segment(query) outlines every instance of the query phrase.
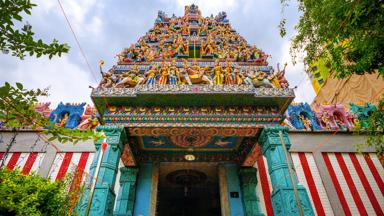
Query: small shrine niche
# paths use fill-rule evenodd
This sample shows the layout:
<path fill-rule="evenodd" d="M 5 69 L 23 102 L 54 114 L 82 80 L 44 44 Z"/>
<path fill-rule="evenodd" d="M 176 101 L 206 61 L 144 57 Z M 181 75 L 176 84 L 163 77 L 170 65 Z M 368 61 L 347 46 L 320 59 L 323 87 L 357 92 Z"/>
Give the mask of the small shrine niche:
<path fill-rule="evenodd" d="M 320 129 L 320 128 L 316 120 L 315 114 L 313 112 L 310 107 L 307 103 L 300 103 L 296 104 L 293 104 L 288 107 L 288 116 L 290 121 L 292 125 L 295 129 L 306 130 L 316 130 Z"/>
<path fill-rule="evenodd" d="M 74 128 L 78 126 L 81 121 L 81 117 L 84 111 L 84 109 L 85 103 L 77 104 L 64 104 L 61 102 L 55 110 L 51 112 L 49 119 L 50 121 L 60 127 L 70 128 Z"/>
<path fill-rule="evenodd" d="M 316 116 L 320 124 L 323 129 L 332 130 L 345 130 L 350 129 L 353 127 L 353 123 L 349 121 L 349 114 L 345 111 L 343 106 L 340 104 L 325 105 L 321 105 L 317 104 L 317 109 L 318 107 L 319 112 L 316 113 Z"/>

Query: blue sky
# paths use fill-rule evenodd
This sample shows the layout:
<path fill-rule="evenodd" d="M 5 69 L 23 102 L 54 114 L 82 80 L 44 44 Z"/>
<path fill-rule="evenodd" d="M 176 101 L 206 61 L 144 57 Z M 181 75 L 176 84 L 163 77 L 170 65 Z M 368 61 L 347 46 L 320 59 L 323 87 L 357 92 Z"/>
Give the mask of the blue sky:
<path fill-rule="evenodd" d="M 286 38 L 281 38 L 277 27 L 281 17 L 281 9 L 280 0 L 230 0 L 226 1 L 214 0 L 204 1 L 194 0 L 158 0 L 154 1 L 146 0 L 135 1 L 111 0 L 107 1 L 87 0 L 78 1 L 74 0 L 60 0 L 63 6 L 94 72 L 90 72 L 60 9 L 58 2 L 54 0 L 47 1 L 41 0 L 31 1 L 38 5 L 32 12 L 32 16 L 25 16 L 24 22 L 28 21 L 32 25 L 37 37 L 43 38 L 46 43 L 55 38 L 64 43 L 68 43 L 71 48 L 69 53 L 60 57 L 55 57 L 50 61 L 46 56 L 38 59 L 28 57 L 24 60 L 20 60 L 14 57 L 0 53 L 0 82 L 21 82 L 28 88 L 41 88 L 50 87 L 50 96 L 41 101 L 51 101 L 54 106 L 59 102 L 91 102 L 89 86 L 96 86 L 101 79 L 98 67 L 98 62 L 101 58 L 105 61 L 104 70 L 112 66 L 116 61 L 115 55 L 123 49 L 133 43 L 149 29 L 153 26 L 158 10 L 164 10 L 170 17 L 173 13 L 180 17 L 184 11 L 184 6 L 193 3 L 198 5 L 204 16 L 216 15 L 221 11 L 226 11 L 233 27 L 250 43 L 256 45 L 273 56 L 268 62 L 275 68 L 277 62 L 288 63 L 286 75 L 291 87 L 298 86 L 296 93 L 296 101 L 311 102 L 315 94 L 305 73 L 303 65 L 300 61 L 293 67 L 289 53 L 290 39 L 294 34 L 294 25 L 298 22 L 299 15 L 294 0 L 284 13 L 287 20 L 287 34 Z"/>

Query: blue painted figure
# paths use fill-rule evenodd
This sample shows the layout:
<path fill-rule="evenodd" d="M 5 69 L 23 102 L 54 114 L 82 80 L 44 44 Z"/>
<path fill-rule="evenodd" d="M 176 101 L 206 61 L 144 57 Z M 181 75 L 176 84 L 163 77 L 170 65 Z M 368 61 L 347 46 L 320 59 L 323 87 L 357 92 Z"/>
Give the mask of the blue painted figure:
<path fill-rule="evenodd" d="M 77 104 L 64 104 L 61 102 L 58 106 L 50 115 L 49 120 L 53 123 L 60 127 L 71 128 L 75 128 L 79 125 L 81 121 L 81 117 L 84 111 L 84 109 L 85 103 Z"/>
<path fill-rule="evenodd" d="M 175 62 L 173 59 L 172 64 L 169 70 L 170 70 L 169 75 L 169 84 L 174 85 L 178 84 L 177 83 L 177 78 L 178 70 Z"/>
<path fill-rule="evenodd" d="M 288 113 L 289 119 L 292 125 L 297 129 L 315 130 L 319 130 L 321 128 L 320 127 L 317 122 L 316 119 L 315 115 L 308 103 L 300 103 L 298 104 L 291 104 L 288 108 Z"/>
<path fill-rule="evenodd" d="M 151 85 L 155 85 L 156 83 L 157 67 L 157 65 L 155 64 L 153 64 L 150 70 L 149 70 L 144 74 L 148 77 L 147 78 L 146 84 Z"/>

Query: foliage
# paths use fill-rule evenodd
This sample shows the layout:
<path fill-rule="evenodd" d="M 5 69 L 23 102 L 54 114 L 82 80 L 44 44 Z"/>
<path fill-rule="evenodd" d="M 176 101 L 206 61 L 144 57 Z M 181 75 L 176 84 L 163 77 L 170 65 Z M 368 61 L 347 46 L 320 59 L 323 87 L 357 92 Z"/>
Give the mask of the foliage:
<path fill-rule="evenodd" d="M 384 30 L 383 26 L 384 20 L 384 2 L 376 0 L 299 0 L 299 11 L 302 12 L 299 22 L 295 27 L 298 33 L 293 37 L 291 51 L 294 62 L 296 58 L 297 54 L 304 51 L 306 55 L 304 62 L 311 73 L 311 65 L 317 62 L 319 58 L 325 58 L 330 67 L 331 71 L 335 71 L 335 75 L 340 78 L 345 78 L 352 74 L 356 74 L 373 73 L 378 71 L 381 76 L 384 76 Z M 285 32 L 283 23 L 279 26 L 281 32 Z M 282 0 L 283 8 L 287 4 L 288 0 Z"/>
<path fill-rule="evenodd" d="M 48 55 L 50 59 L 55 55 L 61 56 L 62 53 L 67 53 L 70 47 L 66 44 L 61 44 L 55 39 L 49 44 L 44 43 L 41 39 L 35 40 L 31 25 L 25 24 L 22 28 L 18 28 L 18 23 L 23 21 L 22 15 L 26 14 L 31 16 L 31 9 L 36 5 L 31 3 L 30 0 L 0 0 L 0 48 L 5 54 L 12 50 L 12 55 L 18 57 L 22 59 L 28 54 L 31 56 L 36 55 L 37 58 L 43 55 Z"/>
<path fill-rule="evenodd" d="M 367 135 L 366 143 L 365 144 L 359 143 L 360 144 L 355 144 L 355 147 L 358 152 L 363 152 L 365 146 L 371 147 L 375 148 L 376 152 L 376 153 L 379 157 L 380 158 L 384 158 L 384 97 L 380 99 L 379 104 L 377 110 L 372 113 L 371 114 L 367 122 L 368 128 L 362 128 L 361 124 L 356 125 L 354 129 L 355 133 L 355 134 L 359 135 L 363 133 Z M 384 162 L 383 160 L 382 163 Z"/>
<path fill-rule="evenodd" d="M 384 98 L 382 98 L 379 102 L 378 108 L 376 112 L 373 112 L 369 119 L 369 123 L 370 127 L 368 130 L 368 132 L 367 145 L 375 147 L 377 154 L 381 156 L 384 156 Z"/>
<path fill-rule="evenodd" d="M 37 98 L 40 96 L 47 96 L 48 94 L 47 89 L 28 90 L 24 89 L 23 85 L 17 82 L 15 87 L 6 82 L 5 85 L 0 87 L 0 119 L 5 127 L 18 129 L 26 127 L 29 127 L 33 129 L 45 129 L 44 133 L 50 135 L 49 142 L 56 139 L 60 142 L 64 143 L 69 141 L 75 143 L 79 141 L 84 141 L 90 138 L 97 140 L 103 138 L 102 134 L 89 129 L 85 130 L 73 129 L 58 127 L 39 113 L 35 111 L 34 106 L 38 102 Z"/>
<path fill-rule="evenodd" d="M 384 30 L 383 26 L 384 22 L 384 1 L 372 0 L 298 0 L 298 9 L 302 14 L 296 27 L 297 33 L 292 40 L 291 53 L 294 63 L 298 53 L 304 52 L 306 56 L 304 62 L 308 69 L 309 74 L 314 72 L 312 67 L 321 59 L 325 60 L 326 64 L 336 77 L 341 78 L 345 78 L 353 74 L 378 73 L 382 78 L 384 75 Z M 384 137 L 383 133 L 384 123 L 383 104 L 384 99 L 381 99 L 378 111 L 373 112 L 369 120 L 371 125 L 366 131 L 368 134 L 366 142 L 367 146 L 371 146 L 375 147 L 378 155 L 384 156 Z M 279 27 L 281 36 L 285 36 L 285 19 L 283 18 L 280 23 Z M 288 4 L 289 0 L 281 0 L 283 10 Z M 362 150 L 362 145 L 357 145 L 358 149 Z"/>
<path fill-rule="evenodd" d="M 72 215 L 70 206 L 73 193 L 68 193 L 67 189 L 69 184 L 69 180 L 59 181 L 53 182 L 49 179 L 43 178 L 35 174 L 25 175 L 18 170 L 11 171 L 6 168 L 0 168 L 0 215 L 29 215 L 33 216 L 42 215 Z"/>

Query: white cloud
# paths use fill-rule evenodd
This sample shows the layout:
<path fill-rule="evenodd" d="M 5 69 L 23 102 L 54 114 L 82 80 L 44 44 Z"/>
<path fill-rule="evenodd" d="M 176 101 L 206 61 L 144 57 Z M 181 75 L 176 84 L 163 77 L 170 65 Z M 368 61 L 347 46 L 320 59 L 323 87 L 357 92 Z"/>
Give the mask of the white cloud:
<path fill-rule="evenodd" d="M 304 102 L 311 103 L 314 97 L 316 96 L 310 80 L 308 76 L 305 72 L 304 65 L 303 61 L 299 59 L 295 65 L 293 65 L 291 56 L 289 52 L 291 44 L 291 42 L 286 39 L 283 44 L 281 50 L 282 56 L 280 61 L 280 66 L 282 67 L 284 63 L 287 63 L 286 76 L 289 83 L 292 88 L 297 87 L 295 91 L 296 96 L 295 101 L 298 102 Z"/>
<path fill-rule="evenodd" d="M 89 73 L 76 65 L 70 62 L 67 56 L 64 56 L 60 58 L 54 58 L 50 60 L 46 57 L 37 59 L 33 58 L 27 58 L 23 61 L 14 59 L 16 57 L 6 56 L 2 56 L 1 61 L 7 61 L 12 62 L 12 70 L 8 70 L 1 67 L 0 70 L 0 79 L 2 83 L 6 81 L 12 83 L 19 82 L 23 83 L 26 88 L 43 88 L 50 87 L 49 92 L 50 96 L 42 98 L 42 101 L 52 101 L 52 108 L 61 101 L 66 102 L 84 102 L 91 103 L 90 94 L 91 90 L 87 87 L 90 85 L 96 86 L 95 82 Z"/>
<path fill-rule="evenodd" d="M 307 76 L 298 86 L 295 92 L 296 97 L 294 101 L 297 102 L 306 102 L 310 104 L 311 104 L 313 100 L 316 95 L 312 86 L 310 80 Z"/>
<path fill-rule="evenodd" d="M 100 18 L 95 16 L 92 19 L 88 25 L 86 25 L 86 30 L 92 35 L 97 35 L 99 39 L 101 35 L 102 36 L 103 36 L 102 31 L 103 22 L 102 21 Z"/>
<path fill-rule="evenodd" d="M 103 21 L 99 16 L 104 7 L 104 5 L 96 0 L 83 0 L 79 1 L 75 0 L 61 0 L 60 2 L 71 24 L 78 36 L 82 37 L 86 37 L 93 34 L 98 34 L 103 25 Z M 33 16 L 44 16 L 51 12 L 62 19 L 65 19 L 58 2 L 56 1 L 52 1 L 36 0 L 37 7 L 33 11 Z M 64 27 L 67 28 L 67 26 Z"/>

